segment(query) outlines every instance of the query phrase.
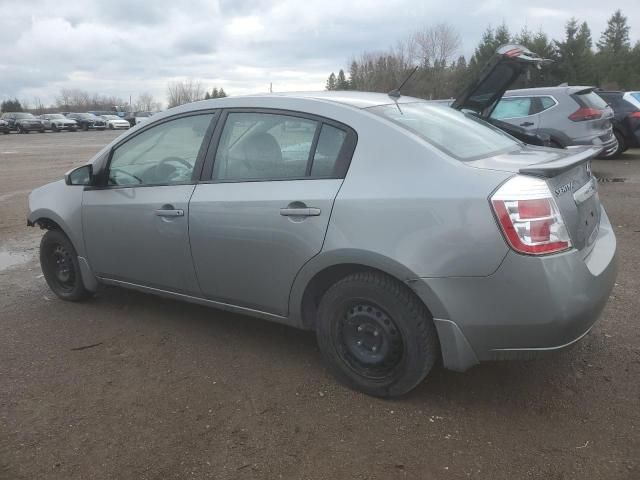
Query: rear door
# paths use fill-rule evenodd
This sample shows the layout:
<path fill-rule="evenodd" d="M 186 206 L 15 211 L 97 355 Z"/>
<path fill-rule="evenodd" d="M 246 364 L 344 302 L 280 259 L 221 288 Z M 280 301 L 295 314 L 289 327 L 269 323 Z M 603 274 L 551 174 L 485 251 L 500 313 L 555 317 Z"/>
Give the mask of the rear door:
<path fill-rule="evenodd" d="M 301 267 L 321 250 L 335 197 L 342 183 L 355 146 L 355 132 L 344 125 L 325 119 L 290 112 L 262 110 L 232 110 L 225 112 L 214 137 L 218 146 L 205 168 L 205 182 L 197 185 L 189 206 L 189 233 L 194 263 L 201 290 L 208 299 L 283 316 L 287 314 L 289 294 L 295 277 Z"/>
<path fill-rule="evenodd" d="M 484 67 L 477 78 L 458 96 L 451 106 L 456 109 L 470 111 L 475 113 L 484 118 L 489 117 L 496 103 L 510 87 L 529 67 L 534 66 L 538 67 L 551 61 L 542 58 L 522 45 L 504 45 L 499 48 L 491 59 Z"/>

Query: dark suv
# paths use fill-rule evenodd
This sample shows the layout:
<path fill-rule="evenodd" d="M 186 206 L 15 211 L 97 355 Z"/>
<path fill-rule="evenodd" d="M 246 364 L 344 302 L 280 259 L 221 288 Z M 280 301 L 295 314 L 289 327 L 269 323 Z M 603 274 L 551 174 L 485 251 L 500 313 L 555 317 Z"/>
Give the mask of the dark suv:
<path fill-rule="evenodd" d="M 614 110 L 614 117 L 612 121 L 614 134 L 618 141 L 619 146 L 617 151 L 613 154 L 611 158 L 615 158 L 630 147 L 640 147 L 640 109 L 637 105 L 637 100 L 629 92 L 596 90 L 596 93 Z"/>
<path fill-rule="evenodd" d="M 25 112 L 7 112 L 2 114 L 1 119 L 7 121 L 9 130 L 15 130 L 19 133 L 28 133 L 33 130 L 41 133 L 45 132 L 44 126 L 41 120 L 35 117 L 33 114 Z"/>
<path fill-rule="evenodd" d="M 106 127 L 106 122 L 102 119 L 93 114 L 87 113 L 66 113 L 67 118 L 75 120 L 78 124 L 78 128 L 86 131 L 90 129 L 100 130 L 104 130 Z"/>

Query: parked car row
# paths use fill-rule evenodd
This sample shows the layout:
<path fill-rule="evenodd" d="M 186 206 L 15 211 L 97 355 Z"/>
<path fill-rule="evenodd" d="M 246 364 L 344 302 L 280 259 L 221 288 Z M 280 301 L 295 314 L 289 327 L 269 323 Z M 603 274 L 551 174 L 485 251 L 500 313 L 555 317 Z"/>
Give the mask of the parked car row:
<path fill-rule="evenodd" d="M 7 134 L 13 131 L 20 133 L 28 133 L 32 131 L 43 133 L 48 130 L 55 132 L 84 130 L 127 129 L 148 119 L 153 114 L 150 112 L 132 112 L 128 117 L 121 117 L 112 113 L 98 112 L 101 114 L 96 116 L 96 112 L 79 113 L 71 112 L 44 114 L 37 117 L 31 113 L 25 112 L 5 112 L 0 118 L 0 132 Z"/>

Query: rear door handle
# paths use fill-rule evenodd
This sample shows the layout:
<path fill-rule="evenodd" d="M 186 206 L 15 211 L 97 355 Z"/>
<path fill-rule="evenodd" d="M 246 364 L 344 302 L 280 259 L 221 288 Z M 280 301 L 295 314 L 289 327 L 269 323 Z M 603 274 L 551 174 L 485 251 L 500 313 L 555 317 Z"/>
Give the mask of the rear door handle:
<path fill-rule="evenodd" d="M 165 205 L 160 209 L 154 211 L 155 215 L 163 217 L 180 217 L 184 216 L 184 209 L 175 209 L 170 205 Z"/>
<path fill-rule="evenodd" d="M 521 123 L 520 126 L 525 126 L 523 127 L 530 126 L 534 125 L 534 122 L 529 122 L 528 121 Z"/>
<path fill-rule="evenodd" d="M 312 207 L 304 207 L 300 208 L 280 208 L 280 215 L 285 216 L 302 216 L 306 217 L 311 216 L 319 216 L 321 213 L 321 209 Z"/>

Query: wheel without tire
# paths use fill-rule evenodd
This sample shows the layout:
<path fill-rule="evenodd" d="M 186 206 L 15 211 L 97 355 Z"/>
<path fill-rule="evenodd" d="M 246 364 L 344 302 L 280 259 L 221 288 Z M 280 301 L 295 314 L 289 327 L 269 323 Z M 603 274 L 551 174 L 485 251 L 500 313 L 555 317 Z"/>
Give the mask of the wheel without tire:
<path fill-rule="evenodd" d="M 40 246 L 40 263 L 46 282 L 54 293 L 63 300 L 74 301 L 83 300 L 91 296 L 91 292 L 86 289 L 82 281 L 78 259 L 75 249 L 66 235 L 58 230 L 48 230 L 42 238 Z"/>
<path fill-rule="evenodd" d="M 436 330 L 431 316 L 426 308 L 405 285 L 381 273 L 373 272 L 362 272 L 349 275 L 332 286 L 321 299 L 316 326 L 316 333 L 319 346 L 328 367 L 337 378 L 350 387 L 374 396 L 389 397 L 401 395 L 410 391 L 422 381 L 431 369 L 439 356 L 439 343 Z"/>

